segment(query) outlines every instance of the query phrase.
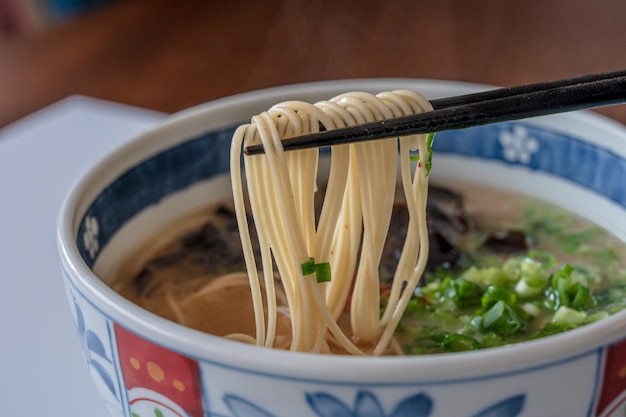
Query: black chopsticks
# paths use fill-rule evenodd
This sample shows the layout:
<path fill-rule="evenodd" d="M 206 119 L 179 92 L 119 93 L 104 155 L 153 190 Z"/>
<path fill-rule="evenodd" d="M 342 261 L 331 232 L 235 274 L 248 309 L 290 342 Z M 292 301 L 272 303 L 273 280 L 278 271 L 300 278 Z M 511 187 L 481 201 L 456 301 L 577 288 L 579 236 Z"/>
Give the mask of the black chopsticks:
<path fill-rule="evenodd" d="M 618 71 L 499 89 L 465 95 L 432 100 L 433 111 L 420 114 L 385 120 L 285 139 L 281 142 L 285 151 L 342 144 L 385 138 L 458 129 L 499 122 L 626 103 L 626 70 Z M 255 145 L 244 148 L 245 155 L 263 154 L 263 145 Z"/>

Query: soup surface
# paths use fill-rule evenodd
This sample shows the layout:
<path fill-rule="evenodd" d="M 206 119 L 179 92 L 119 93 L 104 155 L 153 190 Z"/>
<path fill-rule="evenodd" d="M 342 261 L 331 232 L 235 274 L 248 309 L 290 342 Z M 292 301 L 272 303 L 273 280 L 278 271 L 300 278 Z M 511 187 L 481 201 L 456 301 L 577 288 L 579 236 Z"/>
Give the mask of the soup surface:
<path fill-rule="evenodd" d="M 537 201 L 500 191 L 465 187 L 462 191 L 432 185 L 429 189 L 428 212 L 430 251 L 427 271 L 415 292 L 396 332 L 393 351 L 408 354 L 436 353 L 487 348 L 555 334 L 599 320 L 624 308 L 626 301 L 626 270 L 622 261 L 626 252 L 625 245 L 605 231 L 571 214 Z M 220 336 L 235 333 L 254 335 L 255 328 L 252 304 L 235 217 L 231 207 L 225 203 L 207 209 L 169 230 L 165 230 L 161 239 L 132 257 L 112 285 L 114 289 L 135 303 L 163 317 L 193 328 Z M 383 308 L 404 238 L 401 234 L 407 219 L 405 205 L 399 200 L 394 207 L 393 220 L 380 269 L 380 289 Z M 291 327 L 286 299 L 278 287 L 279 316 L 275 348 L 288 348 L 291 341 Z M 349 335 L 349 320 L 341 320 Z"/>

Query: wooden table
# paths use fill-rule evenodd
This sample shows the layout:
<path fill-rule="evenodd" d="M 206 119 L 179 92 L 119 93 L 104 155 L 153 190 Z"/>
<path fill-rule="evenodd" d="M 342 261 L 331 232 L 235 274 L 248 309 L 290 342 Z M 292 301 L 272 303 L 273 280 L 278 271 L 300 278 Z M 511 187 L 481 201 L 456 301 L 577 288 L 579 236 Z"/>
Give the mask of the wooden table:
<path fill-rule="evenodd" d="M 20 38 L 0 41 L 0 127 L 71 94 L 82 94 L 167 112 L 174 112 L 199 103 L 247 90 L 307 81 L 359 77 L 406 77 L 452 79 L 506 86 L 626 68 L 626 0 L 553 0 L 531 1 L 475 0 L 464 1 L 442 0 L 433 1 L 405 0 L 374 1 L 308 0 L 219 1 L 199 0 L 120 0 L 99 11 L 46 28 Z M 600 111 L 626 124 L 626 106 L 615 106 Z"/>

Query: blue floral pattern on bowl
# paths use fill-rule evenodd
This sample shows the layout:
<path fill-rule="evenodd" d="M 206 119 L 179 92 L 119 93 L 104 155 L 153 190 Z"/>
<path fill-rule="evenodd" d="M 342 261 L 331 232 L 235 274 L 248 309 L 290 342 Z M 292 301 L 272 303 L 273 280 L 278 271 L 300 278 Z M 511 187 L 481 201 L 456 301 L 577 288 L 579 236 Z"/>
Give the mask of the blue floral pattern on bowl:
<path fill-rule="evenodd" d="M 324 392 L 306 394 L 306 400 L 310 408 L 318 417 L 430 417 L 435 403 L 426 393 L 418 393 L 401 400 L 389 413 L 385 412 L 378 398 L 370 391 L 359 391 L 356 396 L 355 404 L 352 408 L 330 393 Z M 522 394 L 505 399 L 475 414 L 462 417 L 517 417 L 523 409 L 525 395 Z M 264 410 L 239 397 L 230 395 L 223 398 L 235 417 L 279 417 Z"/>

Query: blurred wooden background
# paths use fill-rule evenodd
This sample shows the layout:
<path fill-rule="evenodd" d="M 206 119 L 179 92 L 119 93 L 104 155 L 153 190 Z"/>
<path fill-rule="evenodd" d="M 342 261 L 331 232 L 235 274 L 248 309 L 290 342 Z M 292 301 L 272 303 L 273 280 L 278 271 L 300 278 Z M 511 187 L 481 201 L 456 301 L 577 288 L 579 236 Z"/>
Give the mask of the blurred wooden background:
<path fill-rule="evenodd" d="M 167 112 L 173 112 L 213 99 L 253 89 L 307 81 L 362 77 L 398 77 L 452 79 L 506 86 L 626 68 L 626 0 L 553 0 L 531 1 L 476 0 L 468 1 L 441 0 L 433 1 L 407 0 L 374 1 L 306 0 L 225 1 L 209 0 L 118 0 L 76 14 L 7 30 L 0 38 L 0 127 L 71 94 L 82 94 Z M 626 124 L 626 105 L 599 110 Z"/>

